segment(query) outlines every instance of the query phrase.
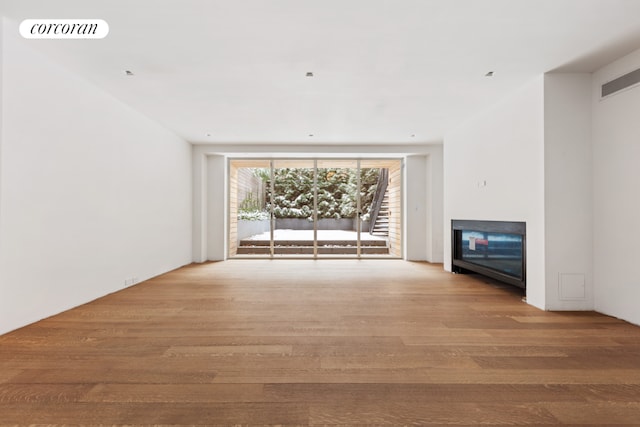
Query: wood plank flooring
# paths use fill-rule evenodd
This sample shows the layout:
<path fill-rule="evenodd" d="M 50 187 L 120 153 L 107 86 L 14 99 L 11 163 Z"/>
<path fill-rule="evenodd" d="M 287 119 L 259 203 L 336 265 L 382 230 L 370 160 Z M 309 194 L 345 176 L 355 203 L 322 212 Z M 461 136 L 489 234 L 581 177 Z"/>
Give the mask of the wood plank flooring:
<path fill-rule="evenodd" d="M 0 337 L 0 425 L 319 425 L 640 425 L 640 328 L 609 317 L 589 312 L 560 313 L 544 312 L 523 303 L 520 290 L 473 276 L 453 275 L 442 271 L 442 266 L 396 260 L 235 260 L 188 266 Z"/>

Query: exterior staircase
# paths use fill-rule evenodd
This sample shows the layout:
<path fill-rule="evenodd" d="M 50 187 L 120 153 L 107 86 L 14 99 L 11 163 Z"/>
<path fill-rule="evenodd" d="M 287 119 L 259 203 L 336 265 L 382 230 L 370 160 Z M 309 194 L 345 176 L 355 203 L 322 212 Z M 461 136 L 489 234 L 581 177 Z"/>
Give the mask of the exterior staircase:
<path fill-rule="evenodd" d="M 389 207 L 389 197 L 388 190 L 385 191 L 374 225 L 372 224 L 370 233 L 374 235 L 389 236 L 389 216 L 390 212 Z"/>
<path fill-rule="evenodd" d="M 376 189 L 370 210 L 370 218 L 371 222 L 369 234 L 389 237 L 389 218 L 391 214 L 389 203 L 389 194 L 388 190 L 389 174 L 389 170 L 385 168 L 381 168 L 379 174 Z"/>

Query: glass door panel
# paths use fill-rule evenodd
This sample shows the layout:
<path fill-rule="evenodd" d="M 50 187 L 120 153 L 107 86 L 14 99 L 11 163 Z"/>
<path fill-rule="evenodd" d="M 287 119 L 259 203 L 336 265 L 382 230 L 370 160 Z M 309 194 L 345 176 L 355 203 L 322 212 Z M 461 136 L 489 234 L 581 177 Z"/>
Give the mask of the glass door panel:
<path fill-rule="evenodd" d="M 358 194 L 358 160 L 344 159 L 323 159 L 317 161 L 317 192 L 318 196 L 317 211 L 317 235 L 318 257 L 354 257 L 359 256 L 360 244 L 360 230 L 358 226 L 358 216 L 360 205 Z"/>
<path fill-rule="evenodd" d="M 362 203 L 365 206 L 363 228 L 367 229 L 366 238 L 371 240 L 371 248 L 363 251 L 369 256 L 383 256 L 402 257 L 402 161 L 398 159 L 368 159 L 361 162 L 361 170 L 363 182 L 368 182 L 368 187 L 363 184 L 363 198 L 368 199 Z M 374 246 L 381 245 L 380 240 L 384 241 L 385 247 L 382 251 Z M 377 183 L 372 183 L 375 178 Z"/>
<path fill-rule="evenodd" d="M 271 164 L 270 160 L 231 160 L 229 166 L 229 256 L 258 256 L 262 257 L 270 255 L 271 227 L 270 215 L 267 204 L 267 188 L 270 176 Z"/>
<path fill-rule="evenodd" d="M 385 193 L 385 189 L 382 183 L 386 178 L 387 171 L 384 164 L 373 163 L 365 160 L 361 162 L 360 175 L 361 189 L 360 193 L 361 203 L 361 227 L 362 231 L 361 240 L 361 251 L 363 256 L 389 256 L 388 239 L 388 235 L 384 216 L 386 206 Z"/>
<path fill-rule="evenodd" d="M 269 189 L 268 206 L 272 214 L 272 255 L 279 257 L 314 257 L 316 253 L 315 206 L 315 161 L 306 159 L 289 159 L 285 160 L 274 160 Z"/>

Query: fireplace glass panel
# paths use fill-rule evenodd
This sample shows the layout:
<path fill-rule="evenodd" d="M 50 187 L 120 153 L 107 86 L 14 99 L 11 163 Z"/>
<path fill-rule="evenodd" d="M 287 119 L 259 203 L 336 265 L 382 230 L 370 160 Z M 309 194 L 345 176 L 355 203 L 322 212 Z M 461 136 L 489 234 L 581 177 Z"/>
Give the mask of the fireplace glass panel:
<path fill-rule="evenodd" d="M 505 233 L 483 232 L 467 230 L 463 230 L 461 236 L 462 242 L 462 253 L 460 258 L 464 261 L 496 270 L 509 275 L 522 279 L 524 275 L 523 268 L 523 235 Z"/>

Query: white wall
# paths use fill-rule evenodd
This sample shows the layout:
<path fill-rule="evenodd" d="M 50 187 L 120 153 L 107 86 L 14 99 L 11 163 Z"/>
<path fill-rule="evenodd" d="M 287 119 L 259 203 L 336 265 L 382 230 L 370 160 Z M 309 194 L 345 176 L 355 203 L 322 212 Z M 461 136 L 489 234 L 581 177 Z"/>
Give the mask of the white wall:
<path fill-rule="evenodd" d="M 600 100 L 600 88 L 602 84 L 634 70 L 640 68 L 640 49 L 596 72 L 593 79 L 593 147 L 594 169 L 593 177 L 594 241 L 593 255 L 594 259 L 595 307 L 599 311 L 640 325 L 640 277 L 634 269 L 640 258 L 640 246 L 637 241 L 637 224 L 640 217 L 640 200 L 638 188 L 640 180 L 640 85 Z"/>
<path fill-rule="evenodd" d="M 405 180 L 406 219 L 405 224 L 406 259 L 412 261 L 426 261 L 434 263 L 442 263 L 444 258 L 443 253 L 443 198 L 442 145 L 431 146 L 429 155 L 411 155 L 406 157 L 405 164 L 406 175 Z"/>
<path fill-rule="evenodd" d="M 329 145 L 235 145 L 213 144 L 194 146 L 193 155 L 193 259 L 197 262 L 203 262 L 207 260 L 222 260 L 226 258 L 226 226 L 227 216 L 226 202 L 227 178 L 225 162 L 221 160 L 231 157 L 276 158 L 299 157 L 337 158 L 341 157 L 354 158 L 399 158 L 407 156 L 416 156 L 422 159 L 415 165 L 416 169 L 407 171 L 408 176 L 418 175 L 422 181 L 416 184 L 419 188 L 407 194 L 405 200 L 407 206 L 418 205 L 419 209 L 410 218 L 406 225 L 411 231 L 415 228 L 422 231 L 411 236 L 412 257 L 433 262 L 442 262 L 442 237 L 441 233 L 442 215 L 442 145 L 371 145 L 367 146 Z M 429 226 L 434 230 L 429 235 Z M 427 250 L 431 250 L 430 259 Z"/>
<path fill-rule="evenodd" d="M 201 263 L 207 261 L 207 246 L 208 242 L 206 237 L 208 233 L 207 225 L 208 221 L 207 208 L 208 208 L 207 199 L 208 160 L 206 155 L 193 150 L 192 159 L 192 174 L 193 190 L 192 200 L 193 204 L 192 211 L 192 252 L 193 262 Z"/>
<path fill-rule="evenodd" d="M 427 181 L 427 242 L 427 261 L 435 263 L 444 263 L 444 246 L 445 234 L 442 226 L 443 222 L 444 208 L 443 161 L 443 145 L 432 146 L 429 154 L 426 159 Z"/>
<path fill-rule="evenodd" d="M 426 241 L 431 240 L 429 234 L 431 231 L 428 225 L 429 220 L 427 212 L 427 196 L 428 192 L 427 181 L 427 155 L 415 155 L 405 158 L 404 198 L 407 202 L 405 216 L 406 220 L 404 224 L 405 242 L 405 256 L 408 261 L 422 261 L 427 260 L 428 245 Z"/>
<path fill-rule="evenodd" d="M 200 149 L 195 149 L 192 156 L 193 201 L 192 225 L 192 246 L 193 262 L 201 263 L 208 261 L 219 261 L 227 258 L 227 235 L 226 231 L 227 217 L 227 199 L 226 190 L 228 186 L 225 155 L 218 155 L 204 152 Z"/>
<path fill-rule="evenodd" d="M 592 184 L 591 113 L 591 74 L 545 74 L 544 79 L 544 134 L 545 254 L 546 308 L 550 310 L 593 310 L 592 250 L 593 246 Z"/>
<path fill-rule="evenodd" d="M 544 157 L 543 78 L 540 76 L 490 109 L 473 118 L 445 137 L 444 148 L 444 236 L 450 236 L 451 219 L 459 219 L 517 221 L 525 221 L 527 228 L 527 301 L 534 306 L 545 309 L 544 198 Z M 446 270 L 451 270 L 451 237 L 444 239 L 444 263 Z"/>
<path fill-rule="evenodd" d="M 136 278 L 140 281 L 191 262 L 191 145 L 32 49 L 29 41 L 20 38 L 16 24 L 4 20 L 3 43 L 2 117 L 3 121 L 1 166 L 0 245 L 0 334 L 123 288 L 126 279 Z"/>
<path fill-rule="evenodd" d="M 227 182 L 227 177 L 226 158 L 221 155 L 208 155 L 207 158 L 207 221 L 207 260 L 222 260 L 226 258 L 227 250 L 227 234 L 226 230 L 228 206 L 226 202 L 227 198 L 226 193 L 228 187 Z"/>
<path fill-rule="evenodd" d="M 3 139 L 4 135 L 3 118 L 4 116 L 3 111 L 4 99 L 3 95 L 4 67 L 3 63 L 4 51 L 4 18 L 0 17 L 0 225 L 2 224 L 2 208 L 3 204 L 2 199 L 2 178 L 3 180 L 2 163 Z M 1 271 L 0 272 L 0 298 L 2 298 L 2 293 Z M 0 226 L 0 245 L 3 239 L 2 232 L 2 227 Z M 2 328 L 0 328 L 0 333 L 2 333 Z"/>

